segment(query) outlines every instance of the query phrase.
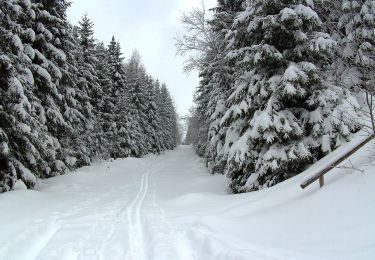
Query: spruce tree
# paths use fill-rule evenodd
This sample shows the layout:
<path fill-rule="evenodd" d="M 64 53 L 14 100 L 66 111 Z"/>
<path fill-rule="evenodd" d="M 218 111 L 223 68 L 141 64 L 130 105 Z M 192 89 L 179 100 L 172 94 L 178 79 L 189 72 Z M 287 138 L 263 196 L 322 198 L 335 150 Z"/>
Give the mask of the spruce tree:
<path fill-rule="evenodd" d="M 63 68 L 66 68 L 66 55 L 62 49 L 62 40 L 66 35 L 66 24 L 67 26 L 65 11 L 69 4 L 65 1 L 41 1 L 35 1 L 35 21 L 32 25 L 32 29 L 36 32 L 35 40 L 32 45 L 35 53 L 32 66 L 32 70 L 34 77 L 37 97 L 42 101 L 42 105 L 45 112 L 45 123 L 50 133 L 56 138 L 53 144 L 57 148 L 57 153 L 51 155 L 54 162 L 51 166 L 50 176 L 52 176 L 64 173 L 68 170 L 64 161 L 70 161 L 70 156 L 64 143 L 59 142 L 66 136 L 69 135 L 71 129 L 67 119 L 67 114 L 64 113 L 66 108 L 66 90 L 61 83 L 63 76 Z"/>
<path fill-rule="evenodd" d="M 305 164 L 319 158 L 340 144 L 342 139 L 347 139 L 354 130 L 351 124 L 343 119 L 340 110 L 341 103 L 339 90 L 323 83 L 321 73 L 333 51 L 335 43 L 328 34 L 323 32 L 321 20 L 315 11 L 313 1 L 265 1 L 255 0 L 249 2 L 246 10 L 239 15 L 235 20 L 229 45 L 232 51 L 227 55 L 236 62 L 236 79 L 227 102 L 229 109 L 223 121 L 228 125 L 227 141 L 229 146 L 228 173 L 231 180 L 231 187 L 234 192 L 239 192 L 271 186 L 299 172 Z"/>
<path fill-rule="evenodd" d="M 159 124 L 157 129 L 156 127 L 157 133 L 157 134 L 160 144 L 161 151 L 163 151 L 167 149 L 166 147 L 166 143 L 164 142 L 164 138 L 163 131 L 164 133 L 163 126 L 163 119 L 162 115 L 163 107 L 163 103 L 161 93 L 161 84 L 159 80 L 157 79 L 154 83 L 154 89 L 156 106 L 157 116 L 159 119 L 160 124 Z"/>
<path fill-rule="evenodd" d="M 356 87 L 366 91 L 374 92 L 373 84 L 375 67 L 375 34 L 374 30 L 375 22 L 375 1 L 368 0 L 354 1 L 344 0 L 341 7 L 342 14 L 338 22 L 338 28 L 342 34 L 342 37 L 339 43 L 341 48 L 339 53 L 345 67 L 343 74 L 343 81 L 347 87 L 352 88 Z"/>
<path fill-rule="evenodd" d="M 146 109 L 145 98 L 146 72 L 141 62 L 140 54 L 136 51 L 134 51 L 129 61 L 126 65 L 127 85 L 126 93 L 127 97 L 126 118 L 127 122 L 126 125 L 126 129 L 128 136 L 128 144 L 131 150 L 131 155 L 138 157 L 147 154 L 148 149 L 146 141 L 145 130 L 147 122 L 147 118 L 145 113 Z"/>
<path fill-rule="evenodd" d="M 160 108 L 159 113 L 161 121 L 163 124 L 161 128 L 161 136 L 164 147 L 169 150 L 174 149 L 177 145 L 178 126 L 177 123 L 177 114 L 175 110 L 174 104 L 166 84 L 163 83 L 160 90 L 159 105 Z"/>
<path fill-rule="evenodd" d="M 113 36 L 108 48 L 108 64 L 111 84 L 105 87 L 104 92 L 107 99 L 105 102 L 104 115 L 107 119 L 105 121 L 109 124 L 104 127 L 104 130 L 107 134 L 107 140 L 110 140 L 110 156 L 116 158 L 130 156 L 130 148 L 127 143 L 128 137 L 127 139 L 126 126 L 125 109 L 127 105 L 126 82 L 126 74 L 120 45 Z"/>
<path fill-rule="evenodd" d="M 341 37 L 339 43 L 339 53 L 338 57 L 341 59 L 342 69 L 341 80 L 343 86 L 358 93 L 362 106 L 362 112 L 363 119 L 362 126 L 370 135 L 374 135 L 375 131 L 375 117 L 374 110 L 375 88 L 374 81 L 375 83 L 375 30 L 375 0 L 352 1 L 346 0 L 342 2 L 341 10 L 342 14 L 338 21 L 338 28 L 341 33 Z M 350 103 L 355 106 L 355 102 L 353 101 Z"/>
<path fill-rule="evenodd" d="M 187 129 L 186 136 L 184 142 L 185 144 L 192 145 L 196 145 L 198 142 L 198 138 L 199 130 L 200 126 L 197 113 L 198 113 L 196 107 L 192 107 L 189 111 L 189 115 L 187 119 Z"/>
<path fill-rule="evenodd" d="M 33 50 L 33 44 L 37 39 L 32 26 L 35 20 L 36 14 L 34 10 L 35 5 L 28 2 L 20 2 L 18 6 L 12 1 L 1 1 L 0 8 L 1 15 L 0 22 L 0 94 L 1 98 L 0 105 L 0 156 L 1 160 L 0 181 L 0 192 L 11 190 L 16 180 L 20 179 L 30 188 L 34 187 L 38 177 L 44 178 L 55 174 L 56 167 L 61 161 L 56 161 L 56 155 L 59 150 L 58 140 L 50 134 L 45 124 L 46 120 L 46 111 L 36 93 L 35 82 L 33 72 L 33 61 L 38 54 Z"/>
<path fill-rule="evenodd" d="M 96 69 L 97 75 L 101 89 L 101 91 L 96 100 L 97 104 L 97 110 L 96 123 L 98 127 L 98 131 L 96 134 L 96 141 L 98 144 L 99 153 L 102 158 L 105 159 L 109 158 L 113 140 L 108 137 L 107 130 L 112 123 L 114 119 L 114 106 L 112 102 L 111 95 L 111 89 L 113 85 L 110 75 L 110 69 L 108 60 L 109 56 L 109 53 L 103 42 L 99 42 L 96 46 L 95 51 L 96 65 Z"/>
<path fill-rule="evenodd" d="M 205 157 L 208 162 L 209 172 L 216 173 L 224 173 L 228 150 L 225 146 L 225 140 L 228 129 L 226 125 L 222 123 L 222 119 L 227 110 L 226 103 L 229 91 L 234 81 L 233 77 L 235 65 L 232 61 L 225 59 L 228 53 L 226 36 L 230 30 L 234 19 L 238 12 L 243 11 L 243 0 L 230 1 L 224 0 L 219 0 L 217 6 L 214 10 L 214 14 L 209 23 L 216 37 L 218 43 L 216 52 L 208 67 L 213 72 L 209 79 L 207 88 L 210 89 L 209 97 L 209 101 L 207 105 L 207 110 L 203 110 L 200 114 L 205 113 L 209 124 L 208 133 L 208 143 L 205 152 Z"/>
<path fill-rule="evenodd" d="M 145 134 L 146 142 L 149 147 L 149 152 L 155 153 L 159 153 L 162 151 L 161 136 L 160 134 L 161 130 L 161 121 L 158 112 L 157 102 L 157 98 L 155 88 L 155 82 L 150 75 L 149 77 L 148 75 L 146 83 L 144 87 L 145 99 L 145 107 L 144 105 L 145 110 L 144 112 L 146 117 L 145 130 Z"/>
<path fill-rule="evenodd" d="M 101 143 L 98 142 L 98 136 L 100 136 L 102 131 L 99 118 L 100 114 L 99 112 L 100 108 L 99 106 L 101 102 L 102 91 L 97 73 L 97 67 L 98 61 L 95 55 L 95 41 L 93 35 L 94 34 L 93 27 L 94 23 L 85 14 L 82 18 L 77 29 L 79 47 L 76 56 L 78 63 L 78 74 L 77 86 L 82 94 L 86 94 L 84 114 L 85 118 L 85 126 L 79 134 L 81 142 L 80 147 L 86 151 L 87 156 L 81 159 L 84 163 L 88 163 L 91 161 L 91 157 L 101 158 Z"/>

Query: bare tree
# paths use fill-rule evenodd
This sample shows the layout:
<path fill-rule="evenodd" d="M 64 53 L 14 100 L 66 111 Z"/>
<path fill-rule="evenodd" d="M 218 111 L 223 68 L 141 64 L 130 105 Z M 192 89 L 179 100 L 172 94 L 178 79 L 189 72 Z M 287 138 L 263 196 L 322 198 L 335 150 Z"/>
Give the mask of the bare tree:
<path fill-rule="evenodd" d="M 184 56 L 188 55 L 184 65 L 184 71 L 189 72 L 195 69 L 202 69 L 210 58 L 214 56 L 213 54 L 218 53 L 218 49 L 216 37 L 208 22 L 206 8 L 203 1 L 200 8 L 194 8 L 187 12 L 183 12 L 180 20 L 187 33 L 182 36 L 177 36 L 174 38 L 177 51 L 177 55 Z"/>

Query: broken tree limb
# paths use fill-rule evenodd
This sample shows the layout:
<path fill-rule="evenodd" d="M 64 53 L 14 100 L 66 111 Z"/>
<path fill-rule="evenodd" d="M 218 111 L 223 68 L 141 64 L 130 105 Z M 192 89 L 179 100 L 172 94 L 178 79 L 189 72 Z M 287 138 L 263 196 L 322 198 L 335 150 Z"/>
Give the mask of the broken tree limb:
<path fill-rule="evenodd" d="M 368 143 L 374 138 L 374 135 L 371 135 L 355 146 L 350 150 L 346 153 L 342 155 L 335 160 L 326 167 L 325 168 L 310 176 L 303 181 L 300 186 L 304 189 L 305 188 L 314 182 L 319 179 L 320 186 L 321 188 L 324 184 L 324 175 L 334 168 L 347 159 Z"/>

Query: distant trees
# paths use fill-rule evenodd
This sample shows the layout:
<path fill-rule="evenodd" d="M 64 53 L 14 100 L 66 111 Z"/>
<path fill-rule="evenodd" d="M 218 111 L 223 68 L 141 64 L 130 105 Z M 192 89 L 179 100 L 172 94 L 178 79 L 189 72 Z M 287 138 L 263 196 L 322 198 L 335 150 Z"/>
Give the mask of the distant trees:
<path fill-rule="evenodd" d="M 0 193 L 12 189 L 17 179 L 22 180 L 30 189 L 35 186 L 38 178 L 49 178 L 90 163 L 96 159 L 119 158 L 129 156 L 141 156 L 151 152 L 157 153 L 175 147 L 178 132 L 176 111 L 168 90 L 164 83 L 162 89 L 159 83 L 147 74 L 138 53 L 134 52 L 129 61 L 123 59 L 119 42 L 113 38 L 108 47 L 94 39 L 93 22 L 85 14 L 77 27 L 67 23 L 66 13 L 69 3 L 64 0 L 55 1 L 37 0 L 28 1 L 16 0 L 0 0 Z"/>
<path fill-rule="evenodd" d="M 374 9 L 373 1 L 242 1 L 219 1 L 210 19 L 196 19 L 196 14 L 203 13 L 194 11 L 183 16 L 182 21 L 189 33 L 176 41 L 178 53 L 187 54 L 190 50 L 193 57 L 188 59 L 189 63 L 196 60 L 197 50 L 195 43 L 208 35 L 216 45 L 203 44 L 198 53 L 198 61 L 205 64 L 197 67 L 200 71 L 201 82 L 196 91 L 196 110 L 191 118 L 187 137 L 195 144 L 198 154 L 205 157 L 211 172 L 226 174 L 230 180 L 230 186 L 233 192 L 246 192 L 271 186 L 299 173 L 305 165 L 320 158 L 348 140 L 360 127 L 357 113 L 360 106 L 352 92 L 354 85 L 343 87 L 344 80 L 337 75 L 349 75 L 343 72 L 348 70 L 363 71 L 364 64 L 359 62 L 366 60 L 366 71 L 370 71 L 368 65 L 374 63 L 374 50 L 372 38 L 374 26 L 372 13 Z M 355 85 L 360 86 L 360 92 L 368 96 L 364 81 L 368 84 L 373 81 L 373 73 L 366 73 L 366 80 L 363 73 L 356 73 L 362 75 Z M 355 26 L 370 26 L 359 29 L 357 35 L 365 32 L 366 36 L 354 37 Z M 346 38 L 362 40 L 356 43 L 351 42 L 348 50 Z M 192 138 L 191 132 L 198 133 L 196 138 Z"/>

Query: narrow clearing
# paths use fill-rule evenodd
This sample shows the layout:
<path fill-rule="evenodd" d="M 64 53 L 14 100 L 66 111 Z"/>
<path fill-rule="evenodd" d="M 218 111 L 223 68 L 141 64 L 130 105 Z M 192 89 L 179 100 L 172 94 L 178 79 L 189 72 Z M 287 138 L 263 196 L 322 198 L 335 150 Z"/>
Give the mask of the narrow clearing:
<path fill-rule="evenodd" d="M 140 159 L 130 158 L 96 164 L 66 175 L 42 181 L 36 191 L 25 190 L 21 187 L 16 191 L 0 194 L 0 259 L 14 260 L 35 259 L 45 260 L 49 259 L 128 260 L 212 260 L 285 259 L 374 259 L 375 255 L 375 207 L 374 174 L 369 174 L 373 167 L 361 174 L 338 170 L 327 176 L 327 185 L 321 190 L 315 184 L 303 191 L 298 187 L 305 173 L 270 189 L 248 194 L 228 195 L 226 179 L 222 176 L 210 176 L 202 163 L 190 146 L 182 146 L 175 150 L 158 156 L 153 155 Z M 359 153 L 357 161 L 361 162 L 363 154 Z"/>

